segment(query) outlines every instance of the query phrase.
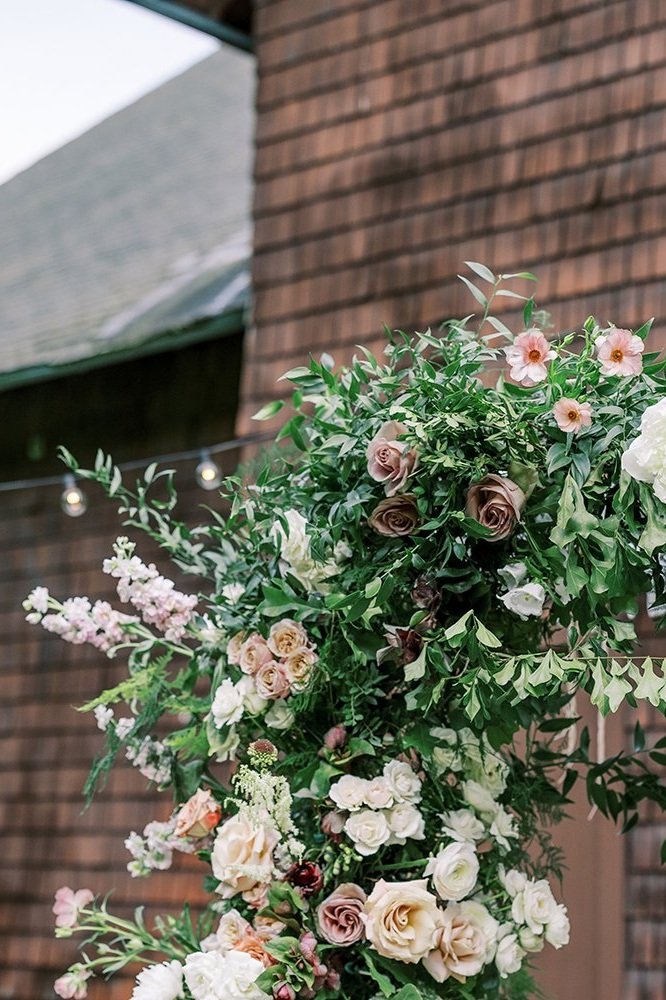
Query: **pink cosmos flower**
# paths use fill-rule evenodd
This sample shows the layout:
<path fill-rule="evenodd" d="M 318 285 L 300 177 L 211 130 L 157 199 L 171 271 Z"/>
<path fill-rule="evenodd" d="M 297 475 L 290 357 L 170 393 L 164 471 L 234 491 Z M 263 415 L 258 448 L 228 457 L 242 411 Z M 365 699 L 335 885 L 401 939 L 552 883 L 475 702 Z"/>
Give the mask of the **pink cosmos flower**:
<path fill-rule="evenodd" d="M 596 338 L 597 355 L 604 375 L 628 376 L 640 374 L 642 367 L 642 353 L 644 349 L 644 343 L 641 338 L 624 329 L 614 329 L 607 335 Z"/>
<path fill-rule="evenodd" d="M 546 379 L 547 375 L 546 363 L 556 357 L 556 352 L 552 350 L 545 336 L 539 330 L 530 330 L 518 335 L 513 344 L 503 349 L 510 367 L 510 377 L 516 381 L 528 385 L 533 385 Z"/>
<path fill-rule="evenodd" d="M 74 927 L 77 922 L 80 910 L 94 899 L 94 895 L 89 889 L 81 889 L 75 892 L 70 888 L 65 886 L 58 889 L 55 894 L 55 901 L 51 911 L 56 915 L 55 927 Z"/>
<path fill-rule="evenodd" d="M 578 402 L 572 398 L 564 397 L 555 404 L 552 411 L 559 429 L 566 433 L 576 433 L 583 428 L 592 425 L 592 412 L 590 404 Z"/>

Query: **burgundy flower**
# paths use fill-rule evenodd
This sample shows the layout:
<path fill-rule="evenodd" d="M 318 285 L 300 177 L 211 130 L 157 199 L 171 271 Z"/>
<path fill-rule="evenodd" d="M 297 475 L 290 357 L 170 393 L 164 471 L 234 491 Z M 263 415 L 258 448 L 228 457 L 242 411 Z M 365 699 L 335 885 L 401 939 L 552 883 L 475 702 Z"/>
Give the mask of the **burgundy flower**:
<path fill-rule="evenodd" d="M 318 865 L 313 862 L 307 862 L 296 863 L 291 866 L 286 875 L 287 881 L 304 897 L 308 897 L 317 893 L 321 888 L 323 884 L 323 874 Z"/>

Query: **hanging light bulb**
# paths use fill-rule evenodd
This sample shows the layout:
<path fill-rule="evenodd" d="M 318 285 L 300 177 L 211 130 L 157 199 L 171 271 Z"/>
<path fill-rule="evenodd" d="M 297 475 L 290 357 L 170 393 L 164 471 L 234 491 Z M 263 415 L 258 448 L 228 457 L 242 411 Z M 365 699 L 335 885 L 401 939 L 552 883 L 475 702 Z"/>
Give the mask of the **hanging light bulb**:
<path fill-rule="evenodd" d="M 209 451 L 201 451 L 200 461 L 196 468 L 195 472 L 196 480 L 200 487 L 207 490 L 211 490 L 215 489 L 221 485 L 222 479 L 221 469 L 211 457 Z"/>
<path fill-rule="evenodd" d="M 64 489 L 62 493 L 60 502 L 62 510 L 70 517 L 78 517 L 82 515 L 86 512 L 88 504 L 86 496 L 82 489 L 77 485 L 73 474 L 67 474 L 64 478 Z"/>

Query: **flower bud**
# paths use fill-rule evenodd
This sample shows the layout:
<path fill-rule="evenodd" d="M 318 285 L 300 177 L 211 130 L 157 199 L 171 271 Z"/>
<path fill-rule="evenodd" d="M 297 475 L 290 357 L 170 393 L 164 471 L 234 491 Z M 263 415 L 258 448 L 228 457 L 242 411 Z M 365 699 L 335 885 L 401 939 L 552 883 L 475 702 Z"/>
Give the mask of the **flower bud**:
<path fill-rule="evenodd" d="M 274 985 L 273 990 L 273 997 L 277 1000 L 295 1000 L 296 994 L 292 986 L 285 982 L 281 982 Z"/>
<path fill-rule="evenodd" d="M 327 749 L 332 751 L 340 748 L 344 746 L 347 740 L 347 731 L 343 725 L 335 725 L 327 731 L 324 737 L 324 745 Z"/>

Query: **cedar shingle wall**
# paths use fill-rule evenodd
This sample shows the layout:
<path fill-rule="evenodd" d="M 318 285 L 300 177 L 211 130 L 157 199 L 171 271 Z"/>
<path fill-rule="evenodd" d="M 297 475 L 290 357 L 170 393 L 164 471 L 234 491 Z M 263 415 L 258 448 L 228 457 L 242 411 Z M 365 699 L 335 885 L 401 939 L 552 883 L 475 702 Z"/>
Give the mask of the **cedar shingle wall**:
<path fill-rule="evenodd" d="M 311 351 L 329 350 L 344 361 L 359 341 L 379 346 L 381 323 L 419 329 L 448 315 L 464 315 L 474 305 L 454 280 L 465 259 L 480 260 L 500 271 L 535 269 L 540 277 L 539 298 L 560 329 L 581 322 L 590 313 L 633 327 L 652 314 L 663 345 L 666 294 L 666 8 L 660 0 L 426 0 L 256 0 L 255 21 L 258 68 L 258 106 L 255 208 L 255 328 L 247 338 L 240 429 L 263 401 L 284 391 L 276 377 Z M 665 884 L 658 872 L 658 847 L 666 829 L 663 819 L 648 812 L 644 826 L 626 841 L 626 981 L 622 1000 L 666 1000 Z M 654 642 L 654 651 L 664 655 L 664 644 Z"/>

